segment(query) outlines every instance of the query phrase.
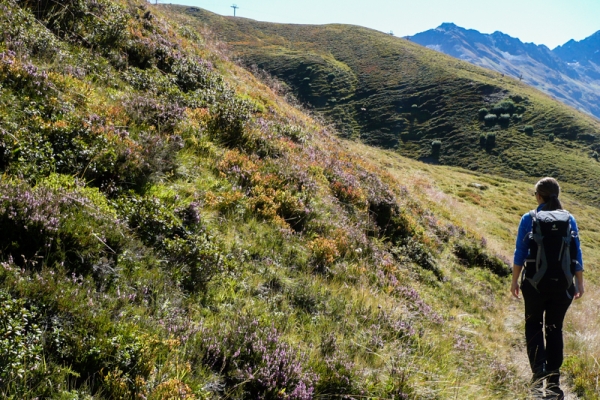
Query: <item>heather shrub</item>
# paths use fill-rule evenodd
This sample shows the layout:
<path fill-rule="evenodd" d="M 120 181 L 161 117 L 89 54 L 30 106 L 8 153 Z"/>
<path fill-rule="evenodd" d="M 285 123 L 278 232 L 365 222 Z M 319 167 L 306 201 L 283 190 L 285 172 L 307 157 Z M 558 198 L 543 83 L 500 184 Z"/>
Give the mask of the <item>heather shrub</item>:
<path fill-rule="evenodd" d="M 150 180 L 174 170 L 176 153 L 184 146 L 182 140 L 176 135 L 164 136 L 142 132 L 134 134 L 109 122 L 108 118 L 93 114 L 81 116 L 58 110 L 53 111 L 41 106 L 37 109 L 31 109 L 35 104 L 30 105 L 23 103 L 24 110 L 15 110 L 14 117 L 15 121 L 7 122 L 4 128 L 0 123 L 0 146 L 2 151 L 0 166 L 8 172 L 34 183 L 54 172 L 78 176 L 84 179 L 91 185 L 102 188 L 105 193 L 114 194 L 126 188 L 141 190 Z M 34 113 L 36 118 L 27 118 L 26 113 Z M 162 120 L 162 115 L 156 114 L 158 123 Z M 43 112 L 50 112 L 49 116 L 39 114 Z M 42 118 L 49 118 L 48 123 Z M 167 120 L 166 125 L 172 129 Z"/>
<path fill-rule="evenodd" d="M 209 120 L 208 127 L 210 133 L 217 139 L 229 148 L 244 148 L 244 133 L 245 127 L 250 119 L 253 108 L 250 102 L 243 100 L 238 97 L 230 90 L 226 90 L 220 97 L 218 102 L 214 105 L 211 111 L 212 118 Z"/>
<path fill-rule="evenodd" d="M 100 117 L 92 115 L 78 126 L 58 127 L 47 133 L 51 144 L 57 171 L 68 174 L 78 174 L 91 184 L 100 188 L 109 195 L 114 195 L 125 189 L 141 190 L 153 178 L 175 170 L 175 156 L 184 144 L 178 136 L 163 136 L 142 132 L 138 133 L 135 138 L 128 131 L 105 125 L 105 121 Z"/>
<path fill-rule="evenodd" d="M 444 322 L 443 317 L 437 313 L 434 309 L 423 300 L 417 290 L 411 287 L 403 286 L 398 286 L 395 291 L 395 294 L 407 300 L 407 305 L 412 313 L 419 318 L 425 318 L 435 323 L 440 324 Z M 407 329 L 404 330 L 411 333 L 411 328 Z"/>
<path fill-rule="evenodd" d="M 72 271 L 86 275 L 92 273 L 98 278 L 113 269 L 120 249 L 124 243 L 121 228 L 112 215 L 95 203 L 86 194 L 87 188 L 63 189 L 44 184 L 32 187 L 24 183 L 13 183 L 9 182 L 0 184 L 0 229 L 5 233 L 0 238 L 1 256 L 3 260 L 12 260 L 21 267 L 40 269 L 43 265 L 53 266 L 59 263 Z"/>
<path fill-rule="evenodd" d="M 47 58 L 51 58 L 60 48 L 60 43 L 52 33 L 36 22 L 32 14 L 24 11 L 15 4 L 11 2 L 3 2 L 0 6 L 0 30 L 3 34 L 4 44 L 7 49 L 19 54 L 21 56 L 33 56 Z"/>
<path fill-rule="evenodd" d="M 96 283 L 80 275 L 68 273 L 60 266 L 35 272 L 25 271 L 10 262 L 3 262 L 0 268 L 0 277 L 10 293 L 0 289 L 0 298 L 2 302 L 0 332 L 2 338 L 10 339 L 13 351 L 0 353 L 0 363 L 9 359 L 11 366 L 10 379 L 0 386 L 0 394 L 23 394 L 22 398 L 28 398 L 33 394 L 47 398 L 54 398 L 61 388 L 68 388 L 87 395 L 101 395 L 107 398 L 132 398 L 145 392 L 144 382 L 148 380 L 157 356 L 161 348 L 161 342 L 145 333 L 132 324 L 121 320 L 117 324 L 113 319 L 118 317 L 110 313 L 119 310 L 109 307 L 121 295 L 118 291 L 111 300 L 96 291 Z"/>
<path fill-rule="evenodd" d="M 171 90 L 174 86 L 172 76 L 163 73 L 156 68 L 142 69 L 134 67 L 130 67 L 121 71 L 121 79 L 136 90 L 153 93 L 158 95 L 162 95 Z"/>
<path fill-rule="evenodd" d="M 114 2 L 103 0 L 93 1 L 65 0 L 56 1 L 46 0 L 35 1 L 22 0 L 18 1 L 22 6 L 27 8 L 54 33 L 65 40 L 85 46 L 100 49 L 109 49 L 123 44 L 126 38 L 127 28 L 127 20 L 123 8 Z"/>
<path fill-rule="evenodd" d="M 380 184 L 366 173 L 356 174 L 347 163 L 333 159 L 323 172 L 329 183 L 330 188 L 333 194 L 339 201 L 350 209 L 354 207 L 361 209 L 365 208 L 367 204 L 367 194 L 369 191 L 369 180 L 376 184 Z"/>
<path fill-rule="evenodd" d="M 185 57 L 181 57 L 174 62 L 171 69 L 175 77 L 175 81 L 181 90 L 185 92 L 198 90 L 199 89 L 214 89 L 223 87 L 223 81 L 221 76 L 212 72 L 213 68 L 212 64 L 210 62 L 197 58 Z"/>
<path fill-rule="evenodd" d="M 202 226 L 197 203 L 191 203 L 186 207 L 180 208 L 154 197 L 131 196 L 119 198 L 115 203 L 121 217 L 141 240 L 144 244 L 157 250 L 167 259 L 169 268 L 175 280 L 181 284 L 183 288 L 189 291 L 197 291 L 203 289 L 205 284 L 224 268 L 228 261 L 221 252 L 213 237 Z"/>
<path fill-rule="evenodd" d="M 39 373 L 43 362 L 43 327 L 39 324 L 40 320 L 39 311 L 35 306 L 29 305 L 25 299 L 14 298 L 8 293 L 1 289 L 0 291 L 0 387 L 11 391 L 13 396 L 22 396 L 26 394 L 27 389 L 39 385 L 43 379 L 43 374 Z M 3 394 L 3 389 L 0 389 L 0 394 Z M 7 264 L 1 267 L 6 268 Z"/>
<path fill-rule="evenodd" d="M 306 355 L 296 350 L 282 338 L 278 330 L 272 326 L 268 328 L 260 326 L 259 321 L 242 318 L 230 328 L 219 326 L 212 331 L 203 331 L 201 337 L 201 345 L 204 354 L 202 362 L 216 372 L 223 376 L 229 390 L 237 398 L 270 399 L 312 399 L 314 395 L 314 383 L 316 378 L 312 371 L 305 367 L 307 360 Z"/>
<path fill-rule="evenodd" d="M 18 57 L 16 51 L 8 50 L 0 53 L 0 80 L 3 84 L 3 88 L 8 88 L 20 92 L 20 96 L 27 96 L 37 100 L 48 99 L 52 96 L 57 96 L 57 89 L 53 82 L 49 79 L 48 71 L 41 69 L 35 65 L 26 57 Z"/>
<path fill-rule="evenodd" d="M 128 115 L 133 121 L 137 125 L 142 128 L 155 127 L 158 134 L 172 134 L 176 126 L 184 118 L 184 108 L 179 105 L 171 99 L 163 98 L 159 98 L 155 96 L 133 95 L 128 98 L 123 104 Z"/>
<path fill-rule="evenodd" d="M 309 135 L 302 127 L 295 125 L 287 125 L 277 124 L 275 127 L 276 132 L 281 135 L 288 137 L 292 140 L 297 143 L 305 143 L 309 139 Z"/>
<path fill-rule="evenodd" d="M 54 166 L 57 172 L 81 176 L 92 185 L 102 188 L 106 193 L 113 193 L 128 187 L 137 188 L 142 187 L 150 173 L 144 159 L 143 149 L 130 137 L 129 132 L 107 124 L 104 119 L 96 115 L 91 115 L 82 119 L 76 118 L 52 125 L 47 128 L 46 135 L 47 142 L 51 148 L 51 154 L 44 155 L 54 162 Z M 29 162 L 35 165 L 45 160 L 31 156 Z M 22 147 L 22 151 L 28 150 Z"/>
<path fill-rule="evenodd" d="M 533 135 L 534 131 L 534 127 L 530 125 L 526 125 L 523 129 L 526 134 L 530 136 Z"/>
<path fill-rule="evenodd" d="M 331 349 L 330 352 L 324 355 L 319 359 L 314 368 L 319 375 L 319 379 L 316 384 L 315 390 L 315 394 L 319 397 L 327 398 L 331 397 L 338 398 L 353 398 L 353 395 L 360 395 L 361 391 L 358 388 L 359 373 L 356 370 L 355 363 L 350 360 L 340 351 L 336 349 Z"/>

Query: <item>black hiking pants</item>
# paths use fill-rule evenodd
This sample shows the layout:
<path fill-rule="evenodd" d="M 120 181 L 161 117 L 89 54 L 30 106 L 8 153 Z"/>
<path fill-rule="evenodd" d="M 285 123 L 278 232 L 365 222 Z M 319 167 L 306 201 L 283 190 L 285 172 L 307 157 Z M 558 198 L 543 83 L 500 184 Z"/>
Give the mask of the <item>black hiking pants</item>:
<path fill-rule="evenodd" d="M 558 372 L 563 362 L 563 337 L 562 328 L 565 315 L 572 301 L 575 290 L 573 284 L 568 291 L 553 293 L 540 293 L 526 280 L 520 285 L 525 305 L 525 332 L 529 362 L 533 373 L 538 374 L 546 372 Z"/>

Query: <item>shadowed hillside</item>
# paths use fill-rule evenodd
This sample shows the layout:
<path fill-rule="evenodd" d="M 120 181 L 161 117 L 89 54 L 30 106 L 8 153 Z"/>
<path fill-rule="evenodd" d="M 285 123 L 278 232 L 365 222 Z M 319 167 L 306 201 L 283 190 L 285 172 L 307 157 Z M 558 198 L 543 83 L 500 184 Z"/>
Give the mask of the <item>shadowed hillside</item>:
<path fill-rule="evenodd" d="M 230 45 L 234 54 L 248 67 L 256 66 L 283 80 L 300 100 L 329 118 L 337 127 L 343 136 L 381 147 L 396 149 L 400 154 L 429 162 L 460 166 L 473 170 L 523 178 L 553 175 L 578 187 L 574 190 L 596 204 L 600 199 L 593 187 L 599 184 L 600 166 L 596 160 L 599 147 L 600 122 L 574 110 L 513 79 L 446 56 L 399 38 L 361 27 L 341 25 L 308 26 L 265 23 L 242 18 L 224 17 L 199 9 L 176 6 L 164 6 L 175 13 L 184 13 L 194 17 L 186 23 L 212 29 L 217 37 Z"/>

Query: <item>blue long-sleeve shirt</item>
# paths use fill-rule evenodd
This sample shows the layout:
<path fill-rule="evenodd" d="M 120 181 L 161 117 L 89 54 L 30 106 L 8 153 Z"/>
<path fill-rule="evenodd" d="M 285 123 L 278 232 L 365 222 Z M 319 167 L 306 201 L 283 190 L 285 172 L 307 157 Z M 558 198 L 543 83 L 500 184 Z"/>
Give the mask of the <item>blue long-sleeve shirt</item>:
<path fill-rule="evenodd" d="M 522 217 L 519 225 L 514 256 L 514 265 L 523 266 L 528 256 L 529 249 L 528 234 L 532 231 L 533 223 L 531 215 L 527 213 L 522 216 Z M 571 215 L 570 217 L 571 229 L 574 233 L 573 239 L 575 240 L 577 249 L 577 258 L 578 264 L 575 269 L 575 271 L 583 271 L 583 263 L 577 224 L 575 218 Z M 545 204 L 538 205 L 537 211 L 539 211 L 543 208 Z"/>

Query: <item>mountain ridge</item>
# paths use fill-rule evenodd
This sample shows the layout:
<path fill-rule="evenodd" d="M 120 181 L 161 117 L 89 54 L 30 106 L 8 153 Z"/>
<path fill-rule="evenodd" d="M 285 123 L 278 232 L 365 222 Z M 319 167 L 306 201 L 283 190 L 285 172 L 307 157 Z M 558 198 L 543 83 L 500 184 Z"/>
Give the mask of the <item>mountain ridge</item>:
<path fill-rule="evenodd" d="M 600 56 L 597 51 L 600 47 L 600 31 L 581 41 L 572 40 L 551 50 L 547 46 L 530 43 L 524 43 L 520 40 L 498 31 L 491 34 L 485 34 L 473 29 L 466 29 L 451 23 L 443 23 L 439 27 L 407 37 L 416 43 L 483 67 L 495 70 L 522 80 L 573 107 L 600 118 L 600 89 Z"/>

